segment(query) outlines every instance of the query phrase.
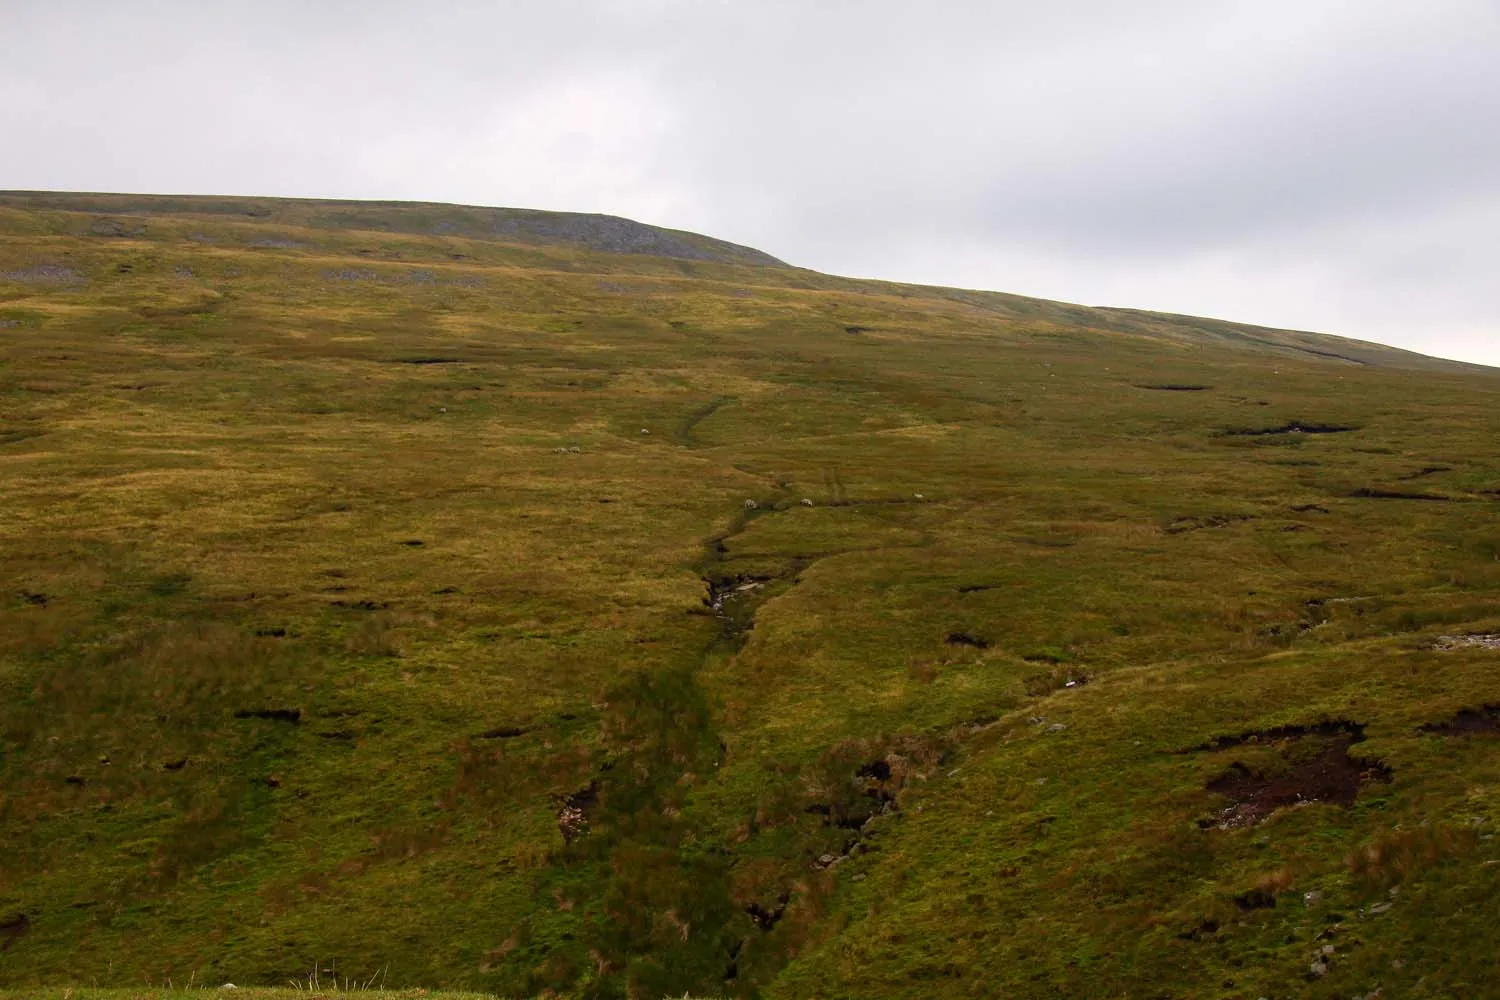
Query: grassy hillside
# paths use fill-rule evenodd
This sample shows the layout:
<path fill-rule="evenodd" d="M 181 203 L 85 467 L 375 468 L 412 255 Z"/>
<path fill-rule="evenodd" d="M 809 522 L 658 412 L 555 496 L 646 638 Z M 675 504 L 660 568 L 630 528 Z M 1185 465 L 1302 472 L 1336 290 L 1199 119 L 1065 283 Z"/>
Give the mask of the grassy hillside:
<path fill-rule="evenodd" d="M 0 987 L 138 986 L 187 981 L 282 986 L 327 963 L 356 980 L 511 995 L 850 997 L 1430 997 L 1495 995 L 1500 738 L 1500 577 L 1500 374 L 1344 340 L 1211 321 L 820 276 L 693 236 L 604 246 L 563 217 L 521 237 L 466 208 L 256 200 L 7 195 L 0 203 Z"/>

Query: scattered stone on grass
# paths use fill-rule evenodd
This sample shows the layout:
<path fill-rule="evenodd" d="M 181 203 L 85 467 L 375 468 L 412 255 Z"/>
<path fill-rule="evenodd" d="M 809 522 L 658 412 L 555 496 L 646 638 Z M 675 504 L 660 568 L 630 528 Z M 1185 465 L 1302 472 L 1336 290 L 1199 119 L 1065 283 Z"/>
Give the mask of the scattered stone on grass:
<path fill-rule="evenodd" d="M 588 816 L 599 803 L 599 789 L 598 782 L 594 781 L 584 788 L 563 797 L 559 800 L 559 811 L 557 815 L 558 826 L 565 843 L 569 844 L 588 833 Z"/>
<path fill-rule="evenodd" d="M 1496 650 L 1500 650 L 1500 633 L 1456 635 L 1439 636 L 1434 643 L 1434 648 L 1448 651 L 1467 648 L 1480 648 Z"/>
<path fill-rule="evenodd" d="M 66 284 L 81 283 L 85 280 L 83 275 L 73 268 L 53 263 L 44 263 L 17 270 L 0 273 L 0 279 L 21 283 L 54 284 Z"/>

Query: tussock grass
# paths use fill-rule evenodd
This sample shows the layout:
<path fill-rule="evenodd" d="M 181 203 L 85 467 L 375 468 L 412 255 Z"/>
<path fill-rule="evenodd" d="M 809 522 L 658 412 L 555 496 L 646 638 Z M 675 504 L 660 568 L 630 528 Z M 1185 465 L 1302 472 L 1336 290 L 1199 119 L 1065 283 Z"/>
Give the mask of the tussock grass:
<path fill-rule="evenodd" d="M 492 994 L 440 991 L 421 989 L 394 990 L 324 987 L 309 989 L 274 989 L 250 987 L 230 990 L 219 987 L 175 988 L 137 988 L 103 989 L 63 987 L 65 988 L 16 991 L 0 990 L 0 1000 L 211 1000 L 337 1000 L 347 997 L 363 997 L 372 1000 L 500 1000 Z"/>
<path fill-rule="evenodd" d="M 744 256 L 673 258 L 495 238 L 492 217 L 449 207 L 0 196 L 0 985 L 19 995 L 166 995 L 136 983 L 287 985 L 333 955 L 347 981 L 515 996 L 1084 996 L 1485 995 L 1489 988 L 1500 745 L 1484 727 L 1431 728 L 1500 700 L 1500 658 L 1482 646 L 1443 647 L 1440 637 L 1500 632 L 1499 375 L 1383 348 L 1203 320 L 834 278 Z M 1279 776 L 1319 761 L 1320 743 L 1286 734 L 1339 719 L 1364 727 L 1349 753 L 1389 769 L 1344 800 L 1292 804 L 1224 829 L 1224 773 Z M 1308 956 L 1333 941 L 1337 955 L 1311 983 Z M 1298 425 L 1341 433 L 1225 434 Z"/>

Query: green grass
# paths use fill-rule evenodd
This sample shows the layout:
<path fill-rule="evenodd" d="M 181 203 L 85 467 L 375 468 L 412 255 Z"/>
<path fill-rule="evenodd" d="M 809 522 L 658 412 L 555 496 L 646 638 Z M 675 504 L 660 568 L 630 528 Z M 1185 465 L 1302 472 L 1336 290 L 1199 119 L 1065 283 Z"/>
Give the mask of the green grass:
<path fill-rule="evenodd" d="M 203 1000 L 232 998 L 236 1000 L 336 1000 L 347 997 L 364 998 L 368 1000 L 498 1000 L 489 994 L 430 991 L 425 989 L 397 990 L 364 989 L 357 985 L 347 988 L 328 986 L 276 989 L 249 987 L 230 990 L 220 987 L 174 988 L 170 987 L 106 989 L 63 987 L 13 992 L 0 990 L 0 1000 Z"/>
<path fill-rule="evenodd" d="M 460 209 L 422 206 L 335 217 L 312 203 L 160 203 L 0 197 L 0 985 L 26 997 L 173 982 L 284 986 L 327 962 L 354 981 L 512 996 L 1021 997 L 1492 996 L 1500 738 L 1421 729 L 1500 699 L 1500 654 L 1431 648 L 1441 634 L 1500 632 L 1500 374 L 1328 338 L 976 293 L 852 281 L 781 267 L 624 254 L 479 239 Z M 1351 800 L 1278 808 L 1251 826 L 1218 828 L 1225 800 L 1206 787 L 1233 767 L 1286 776 L 1321 751 L 1317 735 L 1193 751 L 1217 738 L 1328 720 L 1364 726 L 1350 754 L 1390 768 Z M 1244 435 L 1297 422 L 1346 432 Z M 566 839 L 558 818 L 572 802 L 584 815 Z M 137 236 L 95 236 L 101 217 Z"/>

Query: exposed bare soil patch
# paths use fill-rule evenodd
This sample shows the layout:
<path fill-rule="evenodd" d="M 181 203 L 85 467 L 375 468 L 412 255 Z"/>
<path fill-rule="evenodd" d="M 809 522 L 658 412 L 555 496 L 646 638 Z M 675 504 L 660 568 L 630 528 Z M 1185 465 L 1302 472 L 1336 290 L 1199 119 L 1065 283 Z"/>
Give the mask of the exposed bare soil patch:
<path fill-rule="evenodd" d="M 1349 494 L 1351 498 L 1408 500 L 1438 502 L 1452 502 L 1453 498 L 1438 494 L 1409 492 L 1366 487 L 1357 489 Z"/>
<path fill-rule="evenodd" d="M 1219 815 L 1216 825 L 1221 829 L 1233 829 L 1252 825 L 1279 809 L 1311 802 L 1329 802 L 1344 806 L 1352 805 L 1361 785 L 1372 781 L 1389 781 L 1389 769 L 1379 763 L 1352 758 L 1348 753 L 1349 742 L 1346 737 L 1328 742 L 1316 756 L 1302 761 L 1281 772 L 1270 773 L 1254 770 L 1237 761 L 1222 775 L 1206 784 L 1207 790 L 1227 797 L 1231 803 Z"/>
<path fill-rule="evenodd" d="M 244 709 L 236 710 L 233 716 L 237 719 L 257 719 L 290 723 L 295 725 L 300 723 L 302 713 L 300 709 L 272 709 Z"/>
<path fill-rule="evenodd" d="M 1399 478 L 1406 481 L 1422 478 L 1426 476 L 1442 472 L 1452 471 L 1451 466 L 1437 465 L 1430 465 Z"/>
<path fill-rule="evenodd" d="M 1253 825 L 1280 809 L 1312 802 L 1326 802 L 1344 806 L 1352 805 L 1364 784 L 1390 781 L 1391 770 L 1381 762 L 1350 756 L 1349 747 L 1364 740 L 1363 725 L 1337 719 L 1308 726 L 1286 726 L 1213 739 L 1187 752 L 1210 752 L 1253 745 L 1270 745 L 1276 753 L 1273 762 L 1252 765 L 1236 760 L 1222 773 L 1205 784 L 1208 791 L 1225 797 L 1229 803 L 1212 818 L 1198 821 L 1201 828 L 1236 829 Z"/>
<path fill-rule="evenodd" d="M 1478 709 L 1462 709 L 1451 718 L 1443 722 L 1427 724 L 1421 727 L 1421 732 L 1451 736 L 1477 734 L 1500 734 L 1500 704 L 1490 704 Z"/>
<path fill-rule="evenodd" d="M 1316 423 L 1293 420 L 1285 424 L 1267 428 L 1235 428 L 1224 431 L 1225 436 L 1263 436 L 1293 434 L 1323 434 L 1344 433 L 1358 430 L 1358 427 L 1346 425 Z"/>
<path fill-rule="evenodd" d="M 987 639 L 967 632 L 956 631 L 948 634 L 945 639 L 946 644 L 966 646 L 979 649 L 987 649 L 990 644 Z"/>
<path fill-rule="evenodd" d="M 14 945 L 17 940 L 29 932 L 30 928 L 30 921 L 28 916 L 23 913 L 5 918 L 0 924 L 0 952 L 6 951 Z"/>
<path fill-rule="evenodd" d="M 479 734 L 477 738 L 487 740 L 516 738 L 525 734 L 528 730 L 522 727 L 502 726 L 487 730 Z"/>

